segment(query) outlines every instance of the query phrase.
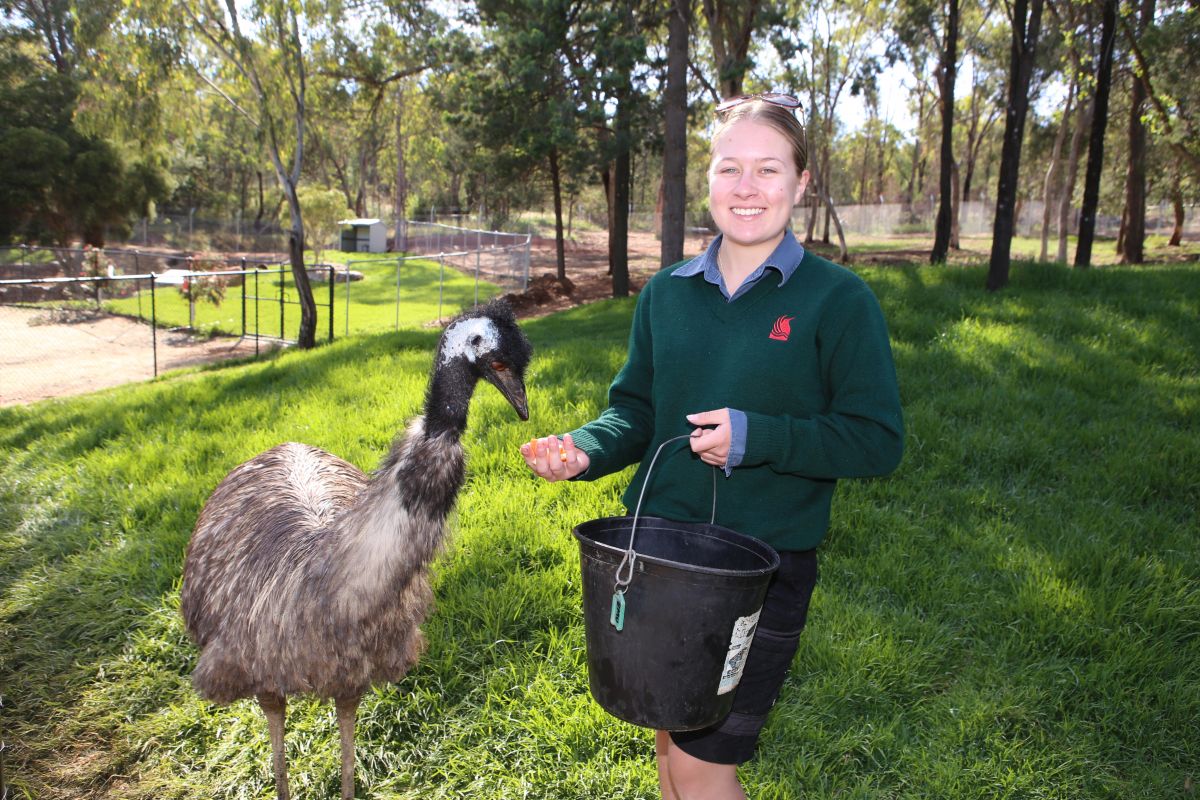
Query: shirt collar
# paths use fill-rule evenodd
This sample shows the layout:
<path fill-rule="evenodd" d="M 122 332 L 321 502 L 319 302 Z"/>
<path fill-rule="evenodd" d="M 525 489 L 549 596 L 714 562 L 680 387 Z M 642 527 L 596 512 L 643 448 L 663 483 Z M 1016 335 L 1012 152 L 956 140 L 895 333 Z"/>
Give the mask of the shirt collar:
<path fill-rule="evenodd" d="M 805 254 L 805 250 L 790 229 L 786 229 L 781 241 L 760 267 L 774 268 L 782 276 L 778 286 L 783 286 L 795 272 Z M 694 258 L 674 271 L 673 277 L 690 277 L 702 274 L 708 282 L 720 285 L 720 274 L 717 257 L 724 234 L 717 236 L 710 244 L 705 252 Z"/>

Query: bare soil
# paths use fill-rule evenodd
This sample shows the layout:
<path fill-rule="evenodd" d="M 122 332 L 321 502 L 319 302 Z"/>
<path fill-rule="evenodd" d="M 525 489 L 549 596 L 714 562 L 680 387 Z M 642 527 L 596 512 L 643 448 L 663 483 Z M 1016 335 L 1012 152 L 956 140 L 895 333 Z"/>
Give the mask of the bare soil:
<path fill-rule="evenodd" d="M 131 319 L 102 313 L 0 306 L 0 406 L 22 404 L 49 398 L 79 394 L 154 377 L 154 343 L 150 326 Z M 157 334 L 158 372 L 254 354 L 254 341 L 224 338 L 204 339 L 182 332 L 160 330 Z"/>
<path fill-rule="evenodd" d="M 564 248 L 566 281 L 557 279 L 557 258 L 554 238 L 535 239 L 531 250 L 530 284 L 524 293 L 507 295 L 519 318 L 538 317 L 613 296 L 612 277 L 608 272 L 607 232 L 575 233 L 574 241 L 566 242 Z M 630 294 L 636 294 L 645 283 L 660 267 L 661 243 L 652 233 L 630 232 L 628 246 Z M 705 249 L 711 240 L 711 236 L 690 235 L 685 239 L 684 257 L 696 256 Z"/>

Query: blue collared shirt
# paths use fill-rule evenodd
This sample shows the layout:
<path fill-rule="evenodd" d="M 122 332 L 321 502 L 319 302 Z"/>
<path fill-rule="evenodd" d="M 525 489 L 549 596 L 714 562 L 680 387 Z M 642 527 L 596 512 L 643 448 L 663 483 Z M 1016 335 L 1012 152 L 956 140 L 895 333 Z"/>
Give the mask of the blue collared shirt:
<path fill-rule="evenodd" d="M 775 269 L 781 276 L 778 286 L 782 286 L 792 277 L 804 256 L 805 250 L 789 229 L 770 256 L 751 273 L 731 295 L 720 271 L 717 257 L 724 235 L 717 235 L 705 252 L 676 270 L 671 277 L 692 277 L 701 274 L 706 281 L 718 287 L 729 304 L 744 295 L 765 276 L 767 269 Z M 731 438 L 729 452 L 724 469 L 725 474 L 728 478 L 744 457 L 747 438 L 747 419 L 744 411 L 730 408 Z"/>

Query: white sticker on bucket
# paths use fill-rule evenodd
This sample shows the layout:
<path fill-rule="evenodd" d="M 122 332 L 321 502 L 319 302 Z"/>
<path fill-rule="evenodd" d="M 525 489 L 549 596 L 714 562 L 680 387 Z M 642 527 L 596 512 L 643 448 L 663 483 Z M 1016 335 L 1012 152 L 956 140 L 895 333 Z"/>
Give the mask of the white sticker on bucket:
<path fill-rule="evenodd" d="M 761 608 L 753 614 L 739 618 L 735 622 L 727 656 L 722 673 L 717 693 L 719 695 L 725 694 L 736 688 L 742 676 L 761 610 Z"/>

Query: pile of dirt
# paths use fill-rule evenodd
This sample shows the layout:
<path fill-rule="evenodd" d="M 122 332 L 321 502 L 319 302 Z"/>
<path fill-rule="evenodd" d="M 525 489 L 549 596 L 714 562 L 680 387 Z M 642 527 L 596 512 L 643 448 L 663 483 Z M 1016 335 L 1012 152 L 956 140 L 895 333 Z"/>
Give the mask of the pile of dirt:
<path fill-rule="evenodd" d="M 568 278 L 559 279 L 555 274 L 547 273 L 530 281 L 526 289 L 520 293 L 510 292 L 503 297 L 518 316 L 526 316 L 539 307 L 564 299 L 570 302 L 576 291 L 576 284 Z"/>

